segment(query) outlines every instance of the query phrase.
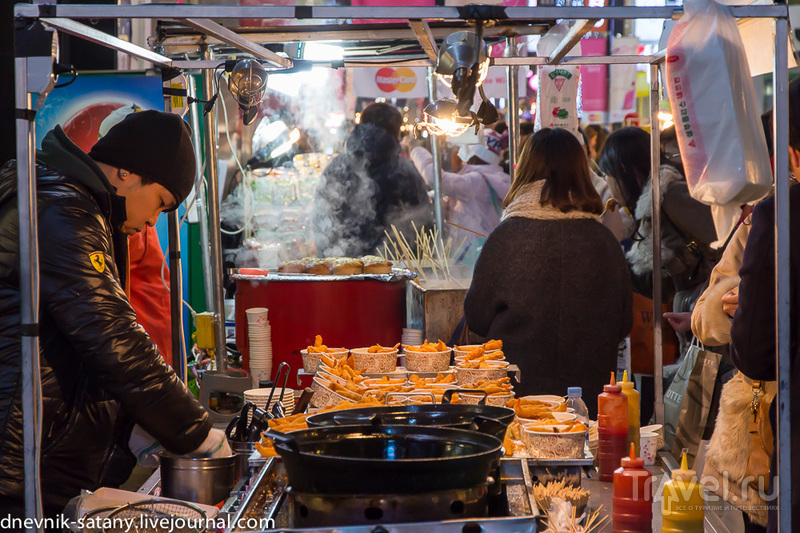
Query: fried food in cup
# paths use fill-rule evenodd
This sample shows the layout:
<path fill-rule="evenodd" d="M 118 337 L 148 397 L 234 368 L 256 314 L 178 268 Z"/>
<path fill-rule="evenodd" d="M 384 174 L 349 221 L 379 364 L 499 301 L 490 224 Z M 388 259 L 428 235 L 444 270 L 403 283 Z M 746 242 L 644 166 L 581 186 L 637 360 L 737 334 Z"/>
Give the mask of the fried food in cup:
<path fill-rule="evenodd" d="M 404 349 L 411 351 L 418 352 L 440 352 L 447 351 L 448 349 L 445 343 L 439 339 L 436 344 L 430 343 L 429 344 L 426 338 L 422 345 L 417 346 L 409 345 L 403 345 Z"/>
<path fill-rule="evenodd" d="M 587 431 L 588 429 L 583 423 L 576 421 L 565 421 L 555 423 L 548 421 L 537 421 L 526 427 L 534 427 L 538 431 L 558 433 L 571 433 Z"/>
<path fill-rule="evenodd" d="M 374 345 L 368 348 L 368 353 L 390 353 L 398 350 L 400 344 L 398 343 L 393 347 L 384 347 L 379 344 Z"/>
<path fill-rule="evenodd" d="M 502 340 L 491 340 L 483 344 L 483 347 L 485 351 L 499 350 L 503 347 L 503 343 Z"/>

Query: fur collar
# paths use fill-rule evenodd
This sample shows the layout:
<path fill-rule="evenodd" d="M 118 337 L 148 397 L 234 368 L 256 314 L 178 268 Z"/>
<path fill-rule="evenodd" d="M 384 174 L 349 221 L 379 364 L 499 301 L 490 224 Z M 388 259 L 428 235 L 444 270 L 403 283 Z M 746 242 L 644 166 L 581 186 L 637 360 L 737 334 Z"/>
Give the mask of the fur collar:
<path fill-rule="evenodd" d="M 518 195 L 516 197 L 503 212 L 501 220 L 505 220 L 512 217 L 519 217 L 540 220 L 590 219 L 600 222 L 600 216 L 591 213 L 575 210 L 564 213 L 559 209 L 549 204 L 541 205 L 541 194 L 545 180 L 540 180 L 527 184 L 520 188 Z"/>
<path fill-rule="evenodd" d="M 733 378 L 723 385 L 720 397 L 720 405 L 713 433 L 707 448 L 703 477 L 712 476 L 718 479 L 721 487 L 719 494 L 727 498 L 730 503 L 746 512 L 755 523 L 765 526 L 767 522 L 767 506 L 757 491 L 750 486 L 746 486 L 746 495 L 741 490 L 742 482 L 747 474 L 747 468 L 750 449 L 750 422 L 752 418 L 750 403 L 753 399 L 752 382 L 739 371 Z M 774 398 L 777 390 L 776 381 L 763 382 L 766 398 Z"/>
<path fill-rule="evenodd" d="M 652 230 L 652 186 L 650 180 L 643 189 L 635 210 L 635 219 L 640 222 L 638 233 L 642 240 L 635 241 L 626 256 L 635 274 L 642 275 L 652 271 L 653 257 Z M 673 167 L 668 165 L 662 165 L 659 172 L 660 190 L 659 204 L 663 203 L 663 198 L 669 185 L 675 182 L 684 180 L 683 176 Z M 675 252 L 666 247 L 662 239 L 661 251 L 662 265 L 666 264 L 675 257 Z"/>

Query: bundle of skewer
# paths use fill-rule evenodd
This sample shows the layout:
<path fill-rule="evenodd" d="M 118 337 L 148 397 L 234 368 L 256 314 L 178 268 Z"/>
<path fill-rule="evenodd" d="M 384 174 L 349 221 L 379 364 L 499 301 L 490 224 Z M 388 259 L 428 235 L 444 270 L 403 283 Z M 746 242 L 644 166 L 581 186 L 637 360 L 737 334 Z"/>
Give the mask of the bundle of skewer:
<path fill-rule="evenodd" d="M 610 518 L 606 515 L 601 513 L 603 506 L 587 514 L 585 513 L 580 516 L 576 516 L 576 508 L 563 500 L 554 497 L 552 502 L 553 506 L 548 509 L 544 509 L 545 518 L 544 523 L 546 533 L 593 533 L 601 530 L 610 522 Z"/>
<path fill-rule="evenodd" d="M 424 227 L 419 228 L 412 222 L 415 235 L 414 245 L 410 244 L 405 235 L 393 225 L 384 232 L 386 236 L 383 253 L 378 252 L 383 258 L 402 265 L 416 272 L 422 280 L 426 281 L 431 277 L 437 280 L 441 279 L 455 281 L 450 271 L 450 265 L 454 260 L 455 252 L 463 246 L 464 240 L 454 248 L 452 238 L 443 239 L 437 227 L 430 230 Z"/>

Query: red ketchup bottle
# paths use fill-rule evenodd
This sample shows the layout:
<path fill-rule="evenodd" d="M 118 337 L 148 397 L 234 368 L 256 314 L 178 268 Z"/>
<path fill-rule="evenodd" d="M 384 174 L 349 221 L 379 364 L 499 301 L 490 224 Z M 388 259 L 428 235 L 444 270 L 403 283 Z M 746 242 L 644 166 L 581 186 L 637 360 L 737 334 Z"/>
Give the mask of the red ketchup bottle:
<path fill-rule="evenodd" d="M 631 443 L 630 456 L 622 458 L 620 467 L 614 472 L 613 481 L 613 492 L 612 533 L 652 533 L 653 503 L 651 473 L 644 466 L 644 459 L 636 457 L 634 444 Z"/>
<path fill-rule="evenodd" d="M 621 386 L 616 384 L 613 371 L 611 373 L 610 384 L 603 387 L 604 392 L 598 396 L 598 430 L 599 434 L 598 449 L 598 455 L 599 477 L 601 481 L 613 481 L 614 470 L 620 466 L 621 459 L 627 455 L 628 433 L 628 399 L 621 391 Z"/>

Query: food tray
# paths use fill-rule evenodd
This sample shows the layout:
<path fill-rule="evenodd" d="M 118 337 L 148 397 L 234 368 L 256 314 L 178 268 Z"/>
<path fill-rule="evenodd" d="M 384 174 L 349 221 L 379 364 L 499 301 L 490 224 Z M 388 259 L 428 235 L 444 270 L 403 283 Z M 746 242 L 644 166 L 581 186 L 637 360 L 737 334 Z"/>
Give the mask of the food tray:
<path fill-rule="evenodd" d="M 541 459 L 524 456 L 508 457 L 501 458 L 501 466 L 513 473 L 519 468 L 521 460 L 527 461 L 528 467 L 534 482 L 544 483 L 566 478 L 570 484 L 576 487 L 581 487 L 581 472 L 585 469 L 593 468 L 594 458 L 586 443 L 584 450 L 584 457 L 580 459 Z"/>

